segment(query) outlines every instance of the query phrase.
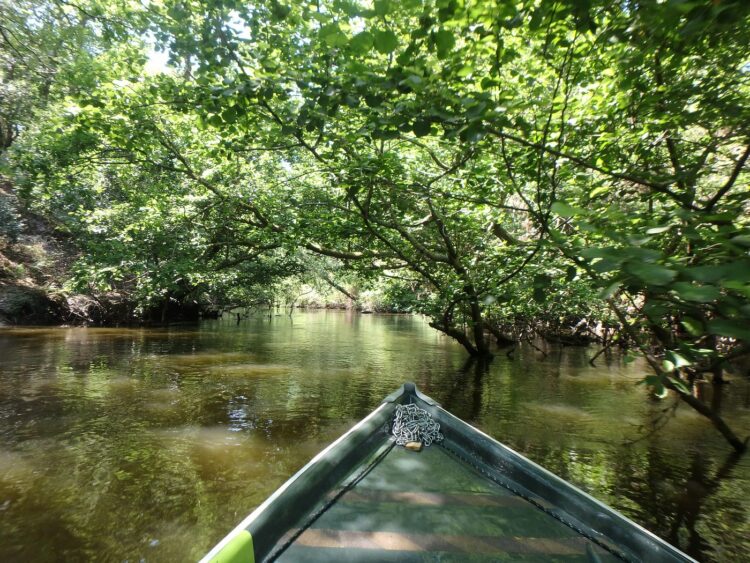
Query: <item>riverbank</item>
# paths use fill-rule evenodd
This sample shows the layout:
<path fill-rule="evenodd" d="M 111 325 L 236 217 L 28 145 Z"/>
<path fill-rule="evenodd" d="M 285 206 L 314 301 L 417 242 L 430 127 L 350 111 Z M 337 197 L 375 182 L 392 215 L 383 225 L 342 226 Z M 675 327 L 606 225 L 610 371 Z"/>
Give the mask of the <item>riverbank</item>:
<path fill-rule="evenodd" d="M 45 325 L 66 322 L 70 308 L 62 291 L 61 280 L 67 279 L 70 265 L 75 258 L 75 251 L 72 245 L 43 218 L 31 212 L 24 212 L 9 182 L 5 181 L 0 176 L 0 221 L 2 225 L 0 232 L 0 325 L 25 324 Z"/>
<path fill-rule="evenodd" d="M 203 307 L 187 300 L 183 303 L 168 299 L 149 308 L 142 307 L 125 291 L 97 291 L 93 289 L 85 293 L 71 289 L 76 261 L 81 257 L 81 251 L 70 237 L 49 219 L 25 208 L 8 180 L 0 178 L 0 326 L 33 325 L 120 326 L 200 320 Z"/>

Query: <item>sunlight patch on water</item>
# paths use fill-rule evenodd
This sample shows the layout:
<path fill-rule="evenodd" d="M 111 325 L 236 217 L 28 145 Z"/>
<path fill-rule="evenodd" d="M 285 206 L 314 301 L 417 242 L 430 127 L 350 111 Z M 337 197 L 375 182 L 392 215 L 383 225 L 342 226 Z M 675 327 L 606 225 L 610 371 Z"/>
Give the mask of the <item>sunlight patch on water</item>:
<path fill-rule="evenodd" d="M 234 377 L 252 377 L 268 375 L 269 376 L 289 374 L 292 370 L 290 366 L 275 364 L 239 364 L 235 365 L 226 365 L 218 366 L 208 369 L 207 373 L 214 375 Z"/>
<path fill-rule="evenodd" d="M 202 474 L 215 474 L 228 470 L 235 470 L 261 479 L 274 447 L 261 435 L 249 433 L 238 433 L 225 426 L 202 427 L 191 425 L 187 425 L 152 431 L 154 436 L 163 449 L 173 456 L 186 457 L 196 464 Z"/>
<path fill-rule="evenodd" d="M 208 426 L 185 425 L 164 429 L 154 430 L 153 433 L 166 448 L 187 446 L 210 451 L 222 451 L 228 448 L 253 448 L 254 437 L 233 432 L 229 427 L 221 425 Z"/>
<path fill-rule="evenodd" d="M 16 452 L 9 450 L 0 449 L 0 482 L 9 482 L 28 481 L 32 474 L 33 467 L 26 457 Z"/>
<path fill-rule="evenodd" d="M 595 417 L 589 412 L 575 406 L 564 404 L 527 403 L 528 408 L 536 410 L 553 416 L 560 419 L 574 419 L 587 422 L 592 421 Z"/>
<path fill-rule="evenodd" d="M 202 353 L 179 354 L 170 355 L 154 354 L 145 357 L 144 360 L 148 362 L 157 362 L 162 365 L 166 365 L 174 367 L 187 367 L 191 368 L 203 366 L 210 366 L 218 364 L 229 364 L 241 362 L 251 362 L 257 359 L 256 355 L 245 352 L 200 352 Z"/>

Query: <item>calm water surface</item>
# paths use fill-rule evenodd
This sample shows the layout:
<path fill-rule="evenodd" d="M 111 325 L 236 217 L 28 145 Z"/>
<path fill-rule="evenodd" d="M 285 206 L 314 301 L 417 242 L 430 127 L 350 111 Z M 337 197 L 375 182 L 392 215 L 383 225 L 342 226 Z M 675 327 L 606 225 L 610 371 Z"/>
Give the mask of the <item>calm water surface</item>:
<path fill-rule="evenodd" d="M 195 327 L 140 330 L 106 329 L 0 329 L 0 561 L 191 561 L 199 558 L 288 477 L 406 380 L 412 380 L 447 408 L 704 561 L 743 561 L 750 552 L 750 455 L 736 460 L 718 434 L 700 417 L 681 405 L 664 429 L 656 431 L 659 415 L 672 401 L 651 402 L 636 382 L 644 367 L 612 360 L 593 369 L 586 361 L 596 350 L 574 349 L 552 350 L 546 358 L 533 349 L 519 349 L 511 360 L 502 353 L 485 369 L 467 364 L 463 351 L 417 318 L 320 312 L 242 321 L 209 321 Z M 740 435 L 750 434 L 750 384 L 738 378 L 714 399 Z"/>

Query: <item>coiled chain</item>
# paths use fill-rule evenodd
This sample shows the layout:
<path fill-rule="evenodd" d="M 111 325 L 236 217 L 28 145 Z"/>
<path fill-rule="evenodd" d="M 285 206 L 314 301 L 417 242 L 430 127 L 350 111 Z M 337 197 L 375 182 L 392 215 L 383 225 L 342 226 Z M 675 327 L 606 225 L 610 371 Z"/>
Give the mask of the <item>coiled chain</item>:
<path fill-rule="evenodd" d="M 397 405 L 391 427 L 391 433 L 396 439 L 396 444 L 402 446 L 409 442 L 421 442 L 426 446 L 430 446 L 433 442 L 437 443 L 442 441 L 444 437 L 440 432 L 440 425 L 432 419 L 429 413 L 413 404 Z"/>

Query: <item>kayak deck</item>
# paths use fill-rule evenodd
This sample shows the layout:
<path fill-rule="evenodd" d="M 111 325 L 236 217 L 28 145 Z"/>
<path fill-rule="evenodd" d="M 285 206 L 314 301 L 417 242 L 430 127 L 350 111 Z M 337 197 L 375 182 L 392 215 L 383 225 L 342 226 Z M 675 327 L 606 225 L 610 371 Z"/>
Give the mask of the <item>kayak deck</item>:
<path fill-rule="evenodd" d="M 460 461 L 445 448 L 434 445 L 417 453 L 397 446 L 389 449 L 351 489 L 346 491 L 309 523 L 280 555 L 278 561 L 321 562 L 326 561 L 539 561 L 591 562 L 591 551 L 600 562 L 620 560 L 531 503 L 492 481 L 467 464 Z"/>
<path fill-rule="evenodd" d="M 251 563 L 263 561 L 546 561 L 603 563 L 613 561 L 694 562 L 692 558 L 584 492 L 441 408 L 435 401 L 419 392 L 413 384 L 405 384 L 360 422 L 315 457 L 247 517 L 203 558 L 202 563 Z M 417 427 L 425 430 L 426 443 L 434 438 L 440 441 L 418 452 L 396 445 L 395 432 L 400 442 Z"/>

